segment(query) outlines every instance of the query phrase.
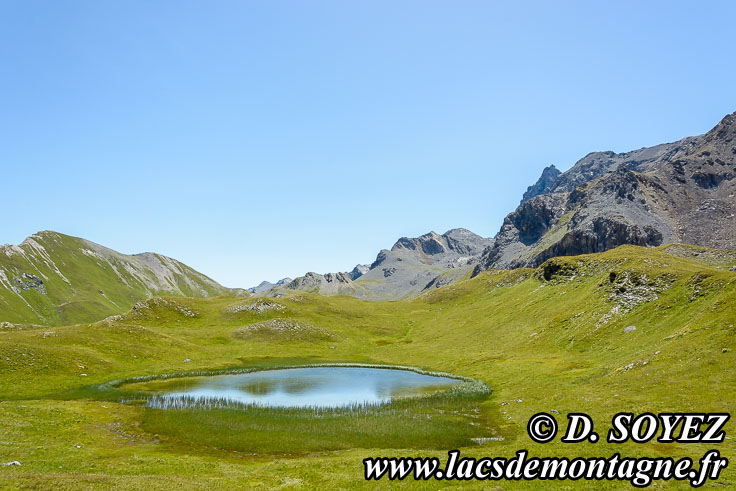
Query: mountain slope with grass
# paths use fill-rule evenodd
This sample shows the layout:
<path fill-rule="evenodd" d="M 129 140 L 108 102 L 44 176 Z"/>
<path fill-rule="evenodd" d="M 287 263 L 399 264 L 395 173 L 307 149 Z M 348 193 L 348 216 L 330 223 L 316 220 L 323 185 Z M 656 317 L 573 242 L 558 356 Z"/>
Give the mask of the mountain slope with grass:
<path fill-rule="evenodd" d="M 0 245 L 0 322 L 56 325 L 95 321 L 110 315 L 127 311 L 137 302 L 156 295 L 172 295 L 192 297 L 204 297 L 235 293 L 206 276 L 171 258 L 159 254 L 149 253 L 125 255 L 87 240 L 44 230 L 28 238 L 19 245 Z"/>
<path fill-rule="evenodd" d="M 536 444 L 526 435 L 526 424 L 533 413 L 556 411 L 564 428 L 567 412 L 585 412 L 593 418 L 598 432 L 605 435 L 616 412 L 736 412 L 736 271 L 736 252 L 676 244 L 652 248 L 624 246 L 603 253 L 550 259 L 535 269 L 492 270 L 408 300 L 377 302 L 296 291 L 279 298 L 163 298 L 147 300 L 126 314 L 95 323 L 57 327 L 0 328 L 0 461 L 21 461 L 22 466 L 3 469 L 2 482 L 11 487 L 234 487 L 274 487 L 288 484 L 311 488 L 372 487 L 363 481 L 362 459 L 372 456 L 435 456 L 446 460 L 448 448 L 459 448 L 465 457 L 513 457 L 523 447 L 533 456 L 586 457 L 614 455 L 699 458 L 712 447 L 731 459 L 735 426 L 731 420 L 725 428 L 727 440 L 720 444 L 678 443 L 559 443 Z M 402 402 L 374 412 L 315 415 L 299 411 L 158 410 L 123 401 L 126 393 L 109 382 L 134 377 L 242 368 L 279 367 L 321 363 L 364 363 L 412 366 L 477 379 L 493 390 L 482 398 L 458 402 L 443 399 Z M 730 465 L 714 484 L 736 486 L 736 475 Z M 408 481 L 406 485 L 434 489 L 438 483 Z M 483 481 L 463 483 L 470 488 L 488 488 Z M 523 483 L 509 482 L 504 487 L 523 487 Z"/>

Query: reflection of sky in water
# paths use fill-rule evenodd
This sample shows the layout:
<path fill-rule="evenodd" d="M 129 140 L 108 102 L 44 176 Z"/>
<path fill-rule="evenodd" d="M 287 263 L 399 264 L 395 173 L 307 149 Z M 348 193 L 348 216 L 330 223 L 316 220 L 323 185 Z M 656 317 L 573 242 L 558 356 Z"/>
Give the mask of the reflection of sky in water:
<path fill-rule="evenodd" d="M 430 376 L 404 370 L 345 367 L 316 367 L 308 368 L 286 369 L 186 379 L 174 389 L 161 392 L 167 399 L 185 396 L 199 398 L 225 398 L 235 402 L 283 407 L 334 407 L 355 404 L 388 402 L 395 393 L 399 392 L 404 396 L 428 387 L 440 388 L 457 383 L 456 379 Z"/>

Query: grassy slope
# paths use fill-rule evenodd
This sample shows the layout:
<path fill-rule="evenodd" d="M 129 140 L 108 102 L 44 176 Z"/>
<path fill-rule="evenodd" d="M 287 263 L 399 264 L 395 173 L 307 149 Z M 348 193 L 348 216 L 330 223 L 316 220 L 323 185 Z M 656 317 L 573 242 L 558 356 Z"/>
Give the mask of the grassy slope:
<path fill-rule="evenodd" d="M 133 258 L 121 255 L 109 258 L 109 261 L 84 253 L 91 246 L 81 239 L 52 232 L 42 232 L 31 237 L 43 250 L 25 244 L 9 254 L 0 249 L 0 279 L 4 274 L 5 282 L 0 282 L 0 319 L 7 322 L 52 325 L 61 325 L 98 320 L 110 315 L 127 311 L 138 301 L 148 298 L 153 294 L 173 288 L 188 296 L 202 296 L 202 292 L 193 288 L 182 279 L 186 276 L 197 283 L 210 295 L 217 295 L 226 292 L 226 288 L 217 288 L 201 280 L 203 276 L 179 262 L 173 262 L 182 272 L 176 276 L 177 283 L 166 288 L 150 288 L 159 282 L 152 271 L 135 268 L 145 278 L 145 282 L 126 269 L 126 263 L 130 263 Z M 23 273 L 31 274 L 42 279 L 46 293 L 33 289 L 14 291 L 8 286 L 21 277 Z"/>
<path fill-rule="evenodd" d="M 393 363 L 451 372 L 484 380 L 495 392 L 478 407 L 483 427 L 506 440 L 462 449 L 465 455 L 509 457 L 524 447 L 534 455 L 593 455 L 702 456 L 708 446 L 677 444 L 533 444 L 524 431 L 528 418 L 537 411 L 559 410 L 561 426 L 566 412 L 584 411 L 594 416 L 599 433 L 604 434 L 614 412 L 736 411 L 735 389 L 736 273 L 694 260 L 667 254 L 664 248 L 653 250 L 627 246 L 601 254 L 552 260 L 536 270 L 493 271 L 409 301 L 374 303 L 346 297 L 322 297 L 304 294 L 277 300 L 287 308 L 281 311 L 228 313 L 227 307 L 253 301 L 235 298 L 150 300 L 150 308 L 132 312 L 119 321 L 53 328 L 0 331 L 0 461 L 21 460 L 23 467 L 1 468 L 0 483 L 19 485 L 161 487 L 304 485 L 350 487 L 362 484 L 362 458 L 374 455 L 445 455 L 443 451 L 404 449 L 351 449 L 272 456 L 194 445 L 175 435 L 153 433 L 148 410 L 94 399 L 95 392 L 84 387 L 118 378 L 171 371 L 329 361 L 351 361 Z M 274 318 L 287 318 L 328 331 L 330 336 L 234 336 L 238 327 Z M 715 447 L 733 459 L 735 424 L 728 423 L 726 442 Z M 736 484 L 736 475 L 731 467 L 721 475 L 721 483 Z M 436 482 L 418 485 L 436 489 Z"/>

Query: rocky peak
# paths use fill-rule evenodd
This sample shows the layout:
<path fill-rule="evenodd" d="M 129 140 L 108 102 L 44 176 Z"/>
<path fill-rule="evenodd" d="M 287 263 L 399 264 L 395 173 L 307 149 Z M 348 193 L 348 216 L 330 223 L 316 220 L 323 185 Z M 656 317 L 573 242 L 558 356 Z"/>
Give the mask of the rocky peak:
<path fill-rule="evenodd" d="M 257 294 L 261 294 L 266 292 L 270 290 L 275 287 L 284 286 L 293 281 L 292 278 L 287 277 L 277 281 L 276 283 L 272 283 L 268 281 L 262 281 L 259 285 L 247 289 L 250 293 Z"/>
<path fill-rule="evenodd" d="M 521 203 L 523 203 L 536 196 L 550 192 L 554 187 L 558 178 L 562 173 L 553 165 L 549 166 L 544 168 L 541 175 L 535 184 L 528 187 L 522 198 Z"/>
<path fill-rule="evenodd" d="M 639 172 L 648 172 L 677 159 L 694 150 L 701 142 L 704 136 L 687 137 L 675 142 L 662 144 L 622 153 L 616 153 L 612 151 L 591 152 L 574 164 L 570 169 L 559 175 L 548 192 L 572 192 L 579 186 L 592 181 L 620 167 Z"/>
<path fill-rule="evenodd" d="M 382 249 L 377 255 L 376 259 L 371 265 L 359 264 L 350 272 L 319 275 L 315 273 L 309 273 L 289 283 L 285 288 L 291 290 L 311 291 L 325 295 L 344 294 L 367 299 L 385 300 L 417 295 L 430 283 L 436 287 L 454 282 L 462 278 L 477 262 L 483 250 L 493 244 L 494 239 L 483 238 L 464 228 L 455 228 L 440 235 L 435 232 L 430 232 L 415 238 L 403 237 L 396 241 L 390 250 Z M 267 295 L 278 295 L 284 288 L 273 288 Z"/>
<path fill-rule="evenodd" d="M 723 160 L 728 160 L 732 162 L 736 159 L 736 111 L 726 116 L 712 129 L 704 135 L 702 145 L 698 150 L 697 154 L 703 154 L 702 156 L 709 157 L 712 153 L 716 152 L 720 153 L 719 157 Z"/>
<path fill-rule="evenodd" d="M 583 157 L 569 170 L 559 175 L 543 193 L 525 199 L 516 210 L 506 217 L 493 246 L 485 251 L 473 273 L 492 268 L 513 268 L 521 266 L 535 266 L 550 257 L 600 252 L 625 244 L 656 246 L 664 243 L 683 242 L 724 249 L 736 247 L 736 202 L 733 198 L 736 193 L 736 112 L 725 117 L 707 134 L 619 154 L 612 152 L 594 152 Z M 538 182 L 528 190 L 532 194 L 545 187 Z"/>
<path fill-rule="evenodd" d="M 427 255 L 433 255 L 447 252 L 448 247 L 446 238 L 432 231 L 417 238 L 402 237 L 392 246 L 391 250 L 394 251 L 401 249 L 406 249 L 418 251 Z"/>
<path fill-rule="evenodd" d="M 364 264 L 359 264 L 354 267 L 354 269 L 347 274 L 351 280 L 355 280 L 370 270 L 370 265 Z"/>
<path fill-rule="evenodd" d="M 267 281 L 263 281 L 254 287 L 248 288 L 249 293 L 257 294 L 270 290 L 274 286 L 271 282 Z"/>
<path fill-rule="evenodd" d="M 493 239 L 482 237 L 464 228 L 457 228 L 446 232 L 443 236 L 446 238 L 449 249 L 462 256 L 476 256 L 482 253 L 484 249 L 493 244 Z"/>
<path fill-rule="evenodd" d="M 355 293 L 355 288 L 347 273 L 328 273 L 323 275 L 313 272 L 308 272 L 303 276 L 295 279 L 282 287 L 289 290 L 297 290 L 308 291 L 325 295 L 346 294 L 350 295 Z M 272 296 L 279 296 L 282 288 L 274 288 L 265 294 Z"/>
<path fill-rule="evenodd" d="M 324 275 L 324 278 L 327 283 L 339 282 L 346 283 L 350 283 L 351 279 L 348 273 L 340 272 L 336 273 L 328 273 Z"/>
<path fill-rule="evenodd" d="M 442 254 L 453 253 L 465 256 L 471 256 L 480 254 L 487 247 L 493 244 L 493 239 L 484 238 L 464 228 L 456 228 L 439 235 L 433 231 L 416 238 L 401 237 L 392 247 L 391 251 L 404 250 L 416 251 L 424 255 L 433 256 Z"/>
<path fill-rule="evenodd" d="M 388 256 L 391 251 L 384 249 L 382 249 L 377 255 L 376 260 L 369 266 L 369 270 L 373 270 L 374 269 L 384 262 L 388 257 Z"/>

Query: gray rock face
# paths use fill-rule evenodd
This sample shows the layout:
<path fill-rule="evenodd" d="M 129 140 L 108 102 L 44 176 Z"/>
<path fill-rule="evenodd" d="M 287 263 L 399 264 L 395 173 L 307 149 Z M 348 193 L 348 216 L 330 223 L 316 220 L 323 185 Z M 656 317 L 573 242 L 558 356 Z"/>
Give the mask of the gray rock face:
<path fill-rule="evenodd" d="M 327 295 L 351 295 L 355 296 L 356 289 L 350 276 L 349 273 L 328 273 L 323 275 L 309 271 L 306 275 L 297 278 L 280 288 L 276 287 L 269 292 L 269 294 L 275 294 L 284 289 L 305 291 Z"/>
<path fill-rule="evenodd" d="M 725 117 L 718 125 L 704 136 L 699 146 L 689 153 L 674 160 L 668 165 L 664 165 L 651 172 L 651 179 L 658 192 L 652 196 L 652 205 L 660 210 L 666 217 L 675 241 L 723 249 L 732 249 L 736 247 L 736 113 Z"/>
<path fill-rule="evenodd" d="M 561 173 L 553 164 L 543 169 L 542 175 L 534 185 L 528 187 L 522 198 L 521 203 L 523 203 L 536 196 L 548 193 L 553 189 Z"/>
<path fill-rule="evenodd" d="M 308 291 L 328 295 L 343 294 L 365 299 L 380 300 L 401 298 L 416 295 L 427 289 L 451 283 L 469 273 L 485 248 L 493 245 L 493 239 L 482 238 L 466 229 L 453 229 L 441 235 L 431 232 L 416 238 L 401 237 L 390 249 L 381 250 L 371 265 L 357 265 L 350 273 L 329 273 L 323 275 L 311 272 L 280 288 L 274 287 L 266 295 L 280 295 L 285 290 L 295 290 Z"/>
<path fill-rule="evenodd" d="M 270 290 L 275 287 L 280 286 L 286 285 L 292 281 L 292 279 L 287 277 L 280 280 L 275 283 L 273 283 L 266 281 L 262 281 L 259 285 L 247 289 L 250 293 L 255 294 L 262 294 Z"/>
<path fill-rule="evenodd" d="M 686 138 L 677 142 L 620 154 L 601 152 L 589 154 L 552 182 L 534 188 L 540 193 L 523 200 L 517 209 L 506 217 L 493 246 L 485 251 L 473 273 L 493 268 L 535 267 L 551 257 L 600 252 L 625 244 L 653 246 L 674 242 L 682 242 L 723 249 L 736 248 L 736 113 L 727 116 L 712 130 L 705 135 Z"/>
<path fill-rule="evenodd" d="M 587 155 L 574 164 L 572 168 L 558 176 L 554 183 L 547 191 L 551 193 L 570 192 L 581 185 L 597 178 L 619 167 L 623 167 L 636 172 L 647 172 L 690 152 L 698 145 L 702 136 L 688 137 L 676 142 L 662 144 L 618 154 L 611 151 L 593 152 Z"/>
<path fill-rule="evenodd" d="M 492 239 L 486 239 L 479 236 L 466 229 L 458 228 L 449 231 L 442 235 L 439 235 L 432 231 L 417 238 L 402 237 L 392 247 L 391 251 L 404 250 L 416 251 L 423 259 L 429 263 L 436 262 L 428 257 L 453 253 L 470 256 L 480 254 L 484 248 L 488 246 L 492 243 Z"/>
<path fill-rule="evenodd" d="M 462 228 L 448 230 L 443 236 L 447 239 L 450 250 L 461 255 L 473 256 L 481 254 L 487 247 L 491 246 L 494 242 L 494 238 L 485 238 L 477 235 L 469 230 Z"/>
<path fill-rule="evenodd" d="M 32 274 L 22 273 L 21 277 L 15 279 L 14 284 L 15 284 L 14 289 L 16 291 L 24 290 L 27 291 L 33 289 L 44 295 L 47 295 L 47 291 L 43 281 L 38 277 Z"/>
<path fill-rule="evenodd" d="M 360 265 L 356 265 L 354 269 L 349 273 L 348 274 L 351 280 L 355 280 L 370 270 L 370 265 L 362 264 L 358 264 Z"/>
<path fill-rule="evenodd" d="M 251 292 L 251 293 L 256 294 L 262 293 L 271 289 L 275 285 L 270 282 L 266 281 L 262 281 L 258 286 L 252 287 L 247 290 Z"/>

